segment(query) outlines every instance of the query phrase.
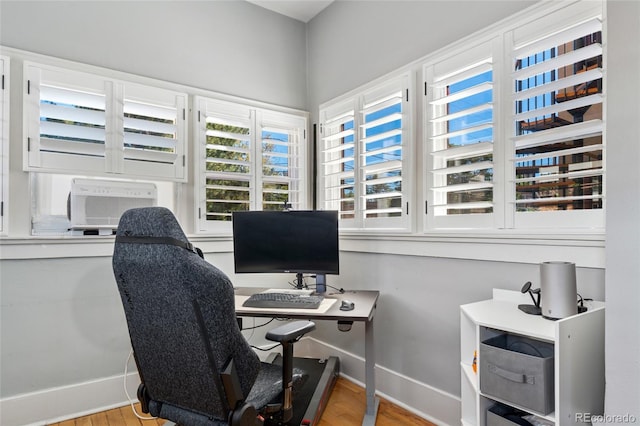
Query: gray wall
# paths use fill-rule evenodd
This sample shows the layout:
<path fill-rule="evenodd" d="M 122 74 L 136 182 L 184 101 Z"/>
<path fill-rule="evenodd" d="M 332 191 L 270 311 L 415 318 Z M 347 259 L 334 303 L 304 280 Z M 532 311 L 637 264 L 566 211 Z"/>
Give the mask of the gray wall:
<path fill-rule="evenodd" d="M 241 1 L 4 1 L 0 3 L 0 44 L 11 47 L 136 74 L 294 108 L 306 109 L 306 69 L 305 24 Z"/>
<path fill-rule="evenodd" d="M 607 180 L 606 307 L 605 341 L 606 345 L 606 395 L 605 412 L 611 416 L 635 416 L 635 424 L 640 424 L 640 308 L 640 202 L 640 104 L 640 49 L 637 43 L 640 38 L 640 1 L 616 1 L 608 2 L 607 11 L 608 30 L 607 145 Z"/>
<path fill-rule="evenodd" d="M 76 259 L 2 260 L 0 276 L 2 303 L 0 317 L 1 349 L 1 380 L 0 397 L 4 398 L 121 374 L 130 348 L 122 307 L 111 269 L 111 259 L 103 257 Z"/>

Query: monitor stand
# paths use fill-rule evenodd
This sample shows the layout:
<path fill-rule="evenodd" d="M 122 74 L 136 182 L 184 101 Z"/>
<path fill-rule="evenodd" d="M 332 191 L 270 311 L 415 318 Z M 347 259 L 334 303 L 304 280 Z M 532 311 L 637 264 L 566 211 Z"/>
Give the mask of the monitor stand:
<path fill-rule="evenodd" d="M 295 282 L 296 284 L 296 289 L 303 290 L 305 287 L 303 279 L 303 274 L 299 272 L 297 273 L 296 274 L 296 278 Z"/>
<path fill-rule="evenodd" d="M 317 294 L 324 294 L 326 291 L 326 274 L 317 273 L 315 276 L 316 283 L 315 292 Z M 296 278 L 295 282 L 297 290 L 302 290 L 306 287 L 304 283 L 304 277 L 302 273 L 296 273 Z"/>
<path fill-rule="evenodd" d="M 326 275 L 324 274 L 316 274 L 316 284 L 315 293 L 320 294 L 324 294 L 326 291 Z"/>

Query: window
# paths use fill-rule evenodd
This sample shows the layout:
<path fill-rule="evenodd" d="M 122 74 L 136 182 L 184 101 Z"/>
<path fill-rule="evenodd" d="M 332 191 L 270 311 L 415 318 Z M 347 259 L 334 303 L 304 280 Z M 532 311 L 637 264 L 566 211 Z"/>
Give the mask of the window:
<path fill-rule="evenodd" d="M 307 120 L 304 116 L 247 106 L 231 102 L 196 97 L 198 145 L 198 184 L 197 189 L 199 230 L 203 232 L 212 231 L 227 232 L 231 230 L 230 223 L 233 211 L 260 210 L 281 210 L 287 207 L 298 209 L 306 208 L 305 171 Z"/>
<path fill-rule="evenodd" d="M 598 16 L 537 38 L 514 40 L 513 104 L 515 111 L 513 126 L 515 131 L 514 144 L 511 160 L 515 167 L 511 204 L 515 206 L 515 227 L 529 227 L 544 226 L 552 216 L 555 223 L 569 228 L 579 215 L 592 226 L 604 227 L 603 203 L 604 199 L 603 175 L 604 171 L 603 155 L 604 151 L 602 111 L 603 85 L 602 23 Z"/>
<path fill-rule="evenodd" d="M 4 56 L 0 56 L 0 75 L 1 79 L 0 94 L 0 235 L 7 235 L 7 218 L 8 206 L 7 201 L 8 197 L 9 155 L 9 69 L 9 58 Z"/>
<path fill-rule="evenodd" d="M 176 212 L 175 183 L 168 181 L 146 181 L 126 179 L 98 179 L 91 177 L 68 174 L 38 173 L 29 173 L 31 189 L 31 235 L 38 236 L 71 236 L 94 235 L 111 235 L 112 229 L 118 223 L 114 221 L 117 216 L 104 210 L 106 202 L 115 211 L 123 211 L 128 208 L 153 205 L 165 207 Z M 93 203 L 83 204 L 86 208 L 79 208 L 81 223 L 90 225 L 73 228 L 75 211 L 71 199 L 74 188 L 72 182 L 77 179 L 83 182 L 76 191 L 85 195 L 94 195 L 99 194 L 90 188 L 109 188 L 109 193 L 102 192 L 103 198 L 92 197 Z M 135 197 L 117 194 L 124 184 L 126 188 L 141 184 L 156 188 L 154 196 L 156 202 L 152 203 L 149 196 L 140 194 Z"/>
<path fill-rule="evenodd" d="M 564 7 L 498 34 L 493 39 L 444 51 L 422 66 L 427 90 L 424 105 L 425 162 L 425 198 L 427 209 L 424 229 L 486 229 L 579 228 L 600 229 L 604 227 L 604 183 L 603 94 L 602 3 L 578 2 Z"/>
<path fill-rule="evenodd" d="M 494 226 L 494 211 L 497 210 L 494 187 L 494 142 L 498 127 L 495 122 L 497 118 L 494 99 L 497 84 L 494 77 L 494 49 L 499 48 L 499 43 L 487 42 L 423 67 L 427 90 L 426 101 L 424 105 L 427 125 L 426 137 L 427 192 L 426 197 L 427 225 L 434 228 L 467 227 L 482 228 Z"/>
<path fill-rule="evenodd" d="M 97 75 L 25 62 L 25 84 L 26 90 L 24 111 L 26 146 L 24 169 L 30 171 L 65 173 L 84 173 L 92 175 L 116 174 L 126 177 L 137 177 L 179 181 L 186 180 L 185 158 L 186 152 L 186 94 L 102 77 Z"/>
<path fill-rule="evenodd" d="M 324 104 L 320 109 L 321 141 L 318 166 L 320 171 L 320 205 L 326 210 L 338 210 L 342 229 L 383 229 L 408 230 L 410 208 L 409 199 L 411 192 L 411 169 L 410 165 L 411 151 L 410 137 L 411 123 L 411 104 L 409 98 L 410 76 L 403 74 L 348 98 Z"/>

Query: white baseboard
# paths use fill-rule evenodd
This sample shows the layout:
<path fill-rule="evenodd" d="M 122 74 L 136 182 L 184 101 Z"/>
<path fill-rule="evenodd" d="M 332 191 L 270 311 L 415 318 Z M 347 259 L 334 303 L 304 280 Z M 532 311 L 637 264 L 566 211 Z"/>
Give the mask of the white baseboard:
<path fill-rule="evenodd" d="M 112 377 L 0 399 L 0 426 L 40 426 L 123 406 L 129 403 L 124 391 L 123 374 Z M 440 426 L 459 425 L 461 403 L 459 398 L 376 364 L 376 393 L 385 399 Z M 365 366 L 363 358 L 313 338 L 305 337 L 295 345 L 295 355 L 317 358 L 333 356 L 339 357 L 341 374 L 364 388 Z M 127 389 L 131 397 L 136 400 L 136 392 L 139 381 L 137 372 L 127 373 Z"/>
<path fill-rule="evenodd" d="M 441 426 L 460 425 L 461 403 L 460 398 L 376 364 L 376 393 L 385 399 L 429 421 Z M 340 358 L 340 374 L 364 388 L 365 363 L 363 358 L 326 343 L 310 337 L 305 337 L 295 344 L 295 356 L 322 358 L 336 356 Z"/>
<path fill-rule="evenodd" d="M 119 375 L 98 380 L 49 389 L 41 391 L 0 399 L 0 425 L 5 426 L 38 426 L 87 415 L 126 405 L 129 403 L 124 390 L 124 375 Z M 132 398 L 137 401 L 136 391 L 140 382 L 136 371 L 127 375 L 127 390 Z"/>

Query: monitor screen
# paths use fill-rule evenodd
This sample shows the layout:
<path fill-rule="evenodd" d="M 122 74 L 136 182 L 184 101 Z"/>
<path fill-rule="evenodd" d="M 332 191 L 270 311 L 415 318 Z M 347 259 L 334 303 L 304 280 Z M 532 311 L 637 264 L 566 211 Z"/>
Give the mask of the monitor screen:
<path fill-rule="evenodd" d="M 234 263 L 236 273 L 296 273 L 339 274 L 338 211 L 246 211 L 233 213 L 233 223 Z"/>

